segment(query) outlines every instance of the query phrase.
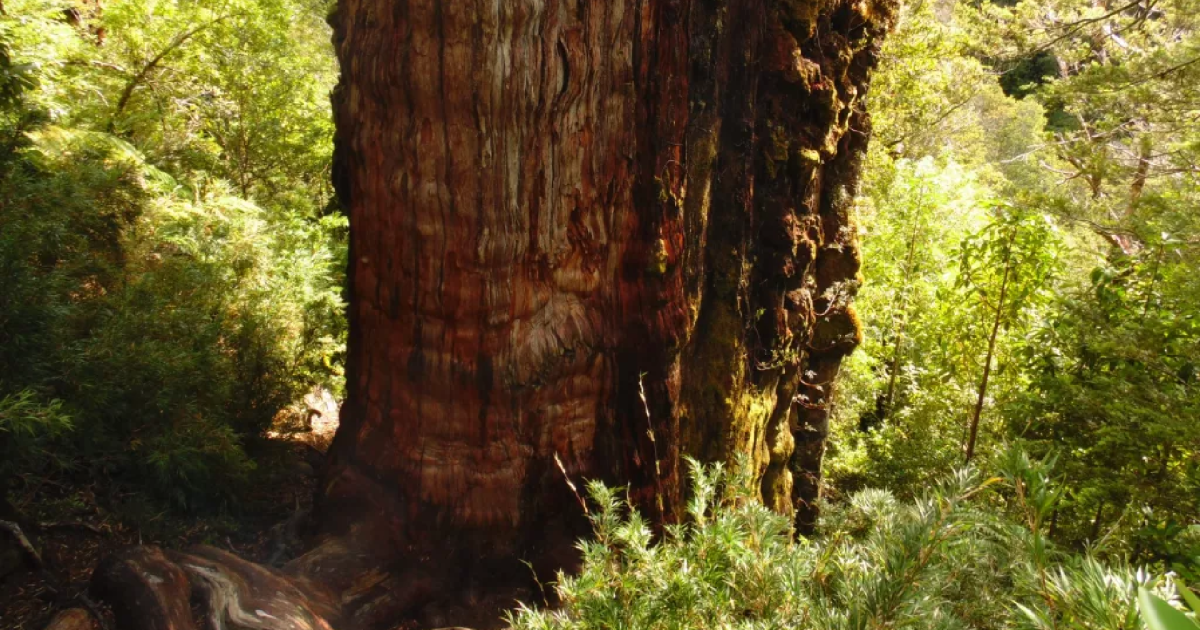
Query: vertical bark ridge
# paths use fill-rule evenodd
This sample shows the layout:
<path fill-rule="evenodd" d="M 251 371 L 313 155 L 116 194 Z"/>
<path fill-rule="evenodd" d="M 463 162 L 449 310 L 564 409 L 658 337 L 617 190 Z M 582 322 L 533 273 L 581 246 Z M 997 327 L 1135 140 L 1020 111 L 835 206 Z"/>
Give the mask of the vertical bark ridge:
<path fill-rule="evenodd" d="M 680 501 L 680 454 L 725 461 L 744 453 L 763 481 L 764 500 L 783 511 L 812 502 L 835 369 L 858 335 L 849 299 L 856 285 L 857 253 L 849 211 L 867 122 L 861 100 L 881 35 L 890 21 L 887 2 L 782 0 L 458 3 L 346 0 L 336 27 L 344 78 L 337 97 L 341 190 L 352 222 L 352 348 L 348 406 L 324 500 L 332 505 L 363 505 L 362 487 L 390 488 L 367 503 L 393 515 L 383 530 L 400 546 L 444 528 L 476 530 L 491 548 L 510 531 L 503 554 L 520 548 L 521 532 L 569 504 L 551 460 L 560 456 L 569 474 L 626 482 L 635 501 L 662 521 Z"/>
<path fill-rule="evenodd" d="M 612 387 L 612 340 L 603 327 L 621 249 L 617 247 L 628 212 L 630 188 L 626 155 L 631 144 L 628 52 L 620 49 L 631 40 L 633 11 L 621 3 L 572 6 L 565 2 L 457 3 L 412 0 L 400 3 L 344 2 L 337 27 L 345 78 L 338 94 L 341 143 L 351 224 L 370 227 L 352 230 L 352 320 L 357 323 L 349 397 L 361 404 L 347 406 L 345 434 L 339 437 L 325 502 L 335 505 L 345 488 L 349 506 L 357 502 L 362 474 L 399 489 L 391 498 L 404 505 L 400 538 L 419 536 L 443 520 L 481 529 L 516 529 L 523 512 L 537 512 L 529 491 L 531 467 L 551 475 L 546 462 L 558 453 L 572 473 L 590 469 L 596 423 Z"/>

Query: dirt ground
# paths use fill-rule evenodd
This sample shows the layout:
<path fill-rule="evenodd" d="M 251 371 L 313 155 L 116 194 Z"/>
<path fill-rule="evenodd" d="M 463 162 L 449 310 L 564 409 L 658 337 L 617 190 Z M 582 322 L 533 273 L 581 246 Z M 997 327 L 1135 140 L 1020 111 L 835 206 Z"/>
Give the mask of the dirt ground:
<path fill-rule="evenodd" d="M 337 425 L 336 406 L 312 418 L 313 431 L 291 435 L 271 433 L 266 440 L 248 447 L 263 472 L 263 483 L 255 483 L 250 494 L 228 514 L 189 518 L 159 514 L 133 522 L 120 508 L 121 499 L 101 480 L 86 482 L 24 479 L 17 491 L 10 494 L 10 500 L 24 518 L 26 535 L 42 555 L 44 568 L 40 572 L 28 567 L 0 578 L 0 630 L 42 630 L 59 610 L 84 606 L 91 571 L 102 557 L 122 547 L 142 543 L 178 549 L 202 543 L 228 550 L 252 561 L 280 563 L 295 554 L 297 544 L 282 533 L 282 525 L 310 507 L 321 459 Z M 106 628 L 114 628 L 110 613 L 96 601 L 95 611 L 106 618 Z"/>

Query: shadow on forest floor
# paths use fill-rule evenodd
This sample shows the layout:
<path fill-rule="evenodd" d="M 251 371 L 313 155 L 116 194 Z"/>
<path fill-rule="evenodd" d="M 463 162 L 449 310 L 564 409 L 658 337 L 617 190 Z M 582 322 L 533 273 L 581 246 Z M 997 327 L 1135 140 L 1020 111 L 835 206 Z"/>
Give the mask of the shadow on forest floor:
<path fill-rule="evenodd" d="M 337 402 L 325 391 L 305 397 L 305 408 L 318 412 L 311 415 L 311 431 L 291 432 L 270 431 L 266 438 L 246 445 L 257 466 L 256 479 L 240 502 L 222 514 L 184 516 L 156 510 L 138 493 L 120 489 L 108 479 L 50 479 L 31 476 L 21 477 L 9 496 L 10 505 L 0 505 L 0 520 L 17 519 L 22 529 L 41 555 L 43 566 L 41 572 L 22 558 L 9 536 L 0 532 L 0 630 L 42 630 L 61 610 L 84 606 L 89 580 L 99 560 L 117 549 L 134 544 L 153 544 L 172 549 L 197 544 L 212 545 L 258 563 L 279 565 L 298 551 L 298 527 L 310 510 L 318 470 L 337 426 Z M 111 613 L 98 603 L 95 611 L 106 617 L 107 628 L 113 628 Z"/>

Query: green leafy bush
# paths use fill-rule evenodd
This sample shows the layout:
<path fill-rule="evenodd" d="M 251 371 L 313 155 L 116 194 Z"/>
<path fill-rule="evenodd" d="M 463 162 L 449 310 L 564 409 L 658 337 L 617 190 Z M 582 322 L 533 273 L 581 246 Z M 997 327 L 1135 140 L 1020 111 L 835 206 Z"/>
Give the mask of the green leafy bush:
<path fill-rule="evenodd" d="M 61 2 L 17 0 L 0 19 L 0 139 L 0 344 L 0 396 L 13 410 L 0 410 L 0 431 L 54 442 L 55 472 L 99 477 L 182 509 L 229 507 L 256 468 L 244 445 L 262 436 L 278 413 L 318 385 L 337 390 L 345 331 L 341 293 L 346 218 L 327 214 L 331 127 L 326 94 L 334 68 L 321 6 L 290 2 L 196 3 L 115 2 L 98 12 L 82 9 L 75 24 L 63 20 Z M 2 466 L 10 473 L 50 473 L 28 437 Z M 94 44 L 100 28 L 107 34 L 103 47 Z"/>
<path fill-rule="evenodd" d="M 1140 562 L 1156 562 L 1197 579 L 1200 568 L 1200 538 L 1195 519 L 1200 507 L 1200 468 L 1193 449 L 1200 441 L 1200 428 L 1195 421 L 1200 405 L 1195 366 L 1200 365 L 1200 284 L 1191 265 L 1167 254 L 1172 243 L 1165 242 L 1159 247 L 1094 269 L 1090 284 L 1060 298 L 1054 313 L 1037 329 L 1023 366 L 1032 379 L 1028 393 L 1015 399 L 1006 410 L 1012 433 L 1020 436 L 1027 448 L 1039 453 L 1059 452 L 1066 493 L 1059 521 L 1061 538 L 1076 543 L 1108 537 L 1110 545 Z"/>
<path fill-rule="evenodd" d="M 145 485 L 181 508 L 229 498 L 253 467 L 240 445 L 245 438 L 261 435 L 279 410 L 301 397 L 313 384 L 331 380 L 330 355 L 337 352 L 340 326 L 336 279 L 327 271 L 335 257 L 319 227 L 274 226 L 263 209 L 233 196 L 216 181 L 205 194 L 182 198 L 171 178 L 146 165 L 131 146 L 105 135 L 46 128 L 37 134 L 1 187 L 5 228 L 0 244 L 1 290 L 13 297 L 0 310 L 1 361 L 4 388 L 49 387 L 78 417 L 73 451 L 81 463 Z"/>
<path fill-rule="evenodd" d="M 1172 595 L 1172 585 L 1117 563 L 1111 565 L 1056 550 L 1043 533 L 1059 495 L 1046 466 L 1011 452 L 1000 476 L 985 479 L 970 469 L 953 474 L 915 500 L 903 503 L 886 491 L 865 490 L 826 510 L 817 538 L 794 540 L 788 520 L 760 505 L 743 479 L 726 477 L 720 467 L 705 469 L 692 462 L 694 486 L 686 524 L 668 526 L 657 539 L 644 519 L 622 500 L 618 491 L 591 483 L 595 538 L 580 543 L 584 564 L 578 576 L 560 575 L 555 588 L 563 606 L 543 612 L 524 606 L 511 616 L 510 623 L 519 630 L 572 629 L 804 628 L 861 630 L 879 628 L 1073 628 L 1142 630 L 1134 600 L 1143 586 L 1164 597 Z"/>
<path fill-rule="evenodd" d="M 63 466 L 62 462 L 52 447 L 54 441 L 70 431 L 73 427 L 71 417 L 64 411 L 62 402 L 58 400 L 45 401 L 30 389 L 0 397 L 0 489 L 2 489 L 11 476 L 18 471 L 40 471 L 49 466 Z"/>

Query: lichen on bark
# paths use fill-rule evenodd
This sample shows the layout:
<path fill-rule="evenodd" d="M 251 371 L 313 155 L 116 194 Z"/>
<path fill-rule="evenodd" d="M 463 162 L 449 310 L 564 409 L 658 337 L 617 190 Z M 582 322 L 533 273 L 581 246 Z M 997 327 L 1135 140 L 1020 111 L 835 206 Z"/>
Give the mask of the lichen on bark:
<path fill-rule="evenodd" d="M 744 454 L 760 480 L 764 502 L 781 511 L 795 511 L 801 531 L 811 526 L 834 377 L 842 357 L 853 349 L 862 334 L 849 302 L 861 279 L 852 205 L 870 124 L 862 102 L 883 32 L 889 28 L 895 6 L 887 2 L 781 2 L 742 7 L 740 30 L 719 74 L 728 78 L 722 89 L 729 91 L 722 114 L 726 128 L 712 171 L 722 176 L 715 181 L 689 181 L 689 185 L 712 190 L 706 244 L 707 284 L 691 344 L 684 352 L 683 414 L 687 418 L 689 450 L 704 458 L 731 461 Z M 707 103 L 710 95 L 695 95 Z"/>

